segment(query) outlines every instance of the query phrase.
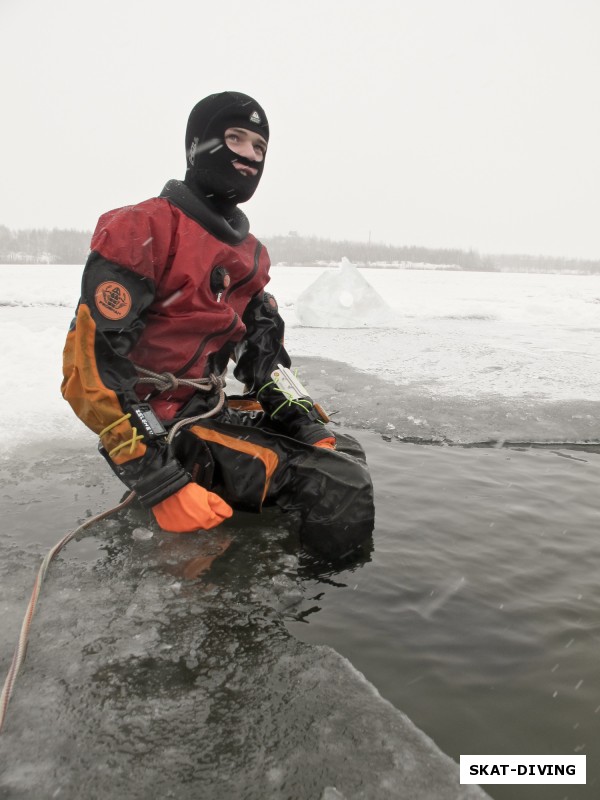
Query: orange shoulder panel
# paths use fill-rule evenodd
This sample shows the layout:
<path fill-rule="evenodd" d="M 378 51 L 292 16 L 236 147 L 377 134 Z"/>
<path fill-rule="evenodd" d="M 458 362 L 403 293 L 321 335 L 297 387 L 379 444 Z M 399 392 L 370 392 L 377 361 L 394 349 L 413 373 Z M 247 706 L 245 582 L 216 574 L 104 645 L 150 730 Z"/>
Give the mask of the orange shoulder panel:
<path fill-rule="evenodd" d="M 63 378 L 61 390 L 63 396 L 69 403 L 77 415 L 90 429 L 99 434 L 108 426 L 124 417 L 124 412 L 114 391 L 105 386 L 100 377 L 95 356 L 95 344 L 96 326 L 88 307 L 82 303 L 79 307 L 75 329 L 69 332 L 63 353 Z M 115 463 L 120 464 L 143 456 L 146 451 L 146 444 L 136 440 L 136 431 L 125 417 L 119 424 L 114 427 L 102 437 L 102 444 L 109 453 L 115 448 L 131 440 L 131 447 L 124 447 L 118 451 L 112 459 Z"/>

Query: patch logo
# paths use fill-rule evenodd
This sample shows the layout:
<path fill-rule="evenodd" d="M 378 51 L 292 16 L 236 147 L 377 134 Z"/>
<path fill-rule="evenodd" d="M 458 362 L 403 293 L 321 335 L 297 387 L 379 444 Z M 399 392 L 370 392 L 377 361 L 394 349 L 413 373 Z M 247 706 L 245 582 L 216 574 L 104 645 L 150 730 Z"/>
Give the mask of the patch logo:
<path fill-rule="evenodd" d="M 256 124 L 261 124 L 262 120 L 260 116 L 256 110 L 254 110 L 248 119 L 252 122 Z"/>
<path fill-rule="evenodd" d="M 120 284 L 113 281 L 107 281 L 99 285 L 95 293 L 95 302 L 99 312 L 106 318 L 110 320 L 121 320 L 130 312 L 132 304 L 130 293 Z"/>

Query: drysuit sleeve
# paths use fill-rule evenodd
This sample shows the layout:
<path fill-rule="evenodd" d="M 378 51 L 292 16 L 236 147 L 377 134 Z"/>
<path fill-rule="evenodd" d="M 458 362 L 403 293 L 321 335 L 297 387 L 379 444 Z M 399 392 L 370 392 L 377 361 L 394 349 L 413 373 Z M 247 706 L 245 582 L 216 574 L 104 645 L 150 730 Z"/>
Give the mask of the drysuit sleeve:
<path fill-rule="evenodd" d="M 139 425 L 131 411 L 140 402 L 136 392 L 137 372 L 128 355 L 143 332 L 145 315 L 155 296 L 156 280 L 161 271 L 154 268 L 158 261 L 157 252 L 143 260 L 134 243 L 149 240 L 148 219 L 142 218 L 101 220 L 92 241 L 92 250 L 84 268 L 80 301 L 64 347 L 62 393 L 80 419 L 100 437 L 100 451 L 117 474 L 129 488 L 134 488 L 143 504 L 150 507 L 177 491 L 190 480 L 182 466 L 172 458 L 164 437 L 154 437 Z"/>
<path fill-rule="evenodd" d="M 309 444 L 334 435 L 325 425 L 326 419 L 310 397 L 304 396 L 300 404 L 287 398 L 272 380 L 271 375 L 278 364 L 290 368 L 291 360 L 284 346 L 285 323 L 279 313 L 276 300 L 271 294 L 264 292 L 252 298 L 243 316 L 243 321 L 246 327 L 246 336 L 235 349 L 236 366 L 234 370 L 235 377 L 245 385 L 248 395 L 257 398 L 274 425 L 287 435 Z"/>

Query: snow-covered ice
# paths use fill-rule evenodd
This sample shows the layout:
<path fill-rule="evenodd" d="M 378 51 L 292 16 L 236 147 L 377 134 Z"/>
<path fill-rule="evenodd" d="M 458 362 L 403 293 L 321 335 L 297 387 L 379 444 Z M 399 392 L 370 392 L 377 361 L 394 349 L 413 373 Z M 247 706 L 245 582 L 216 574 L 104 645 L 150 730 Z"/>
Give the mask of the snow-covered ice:
<path fill-rule="evenodd" d="M 271 289 L 283 307 L 288 329 L 287 342 L 296 355 L 320 355 L 347 363 L 402 385 L 418 384 L 435 395 L 476 397 L 490 393 L 516 397 L 526 394 L 542 400 L 597 400 L 600 396 L 600 375 L 595 367 L 600 355 L 600 276 L 550 274 L 360 269 L 361 273 L 394 311 L 394 320 L 386 329 L 324 330 L 303 328 L 294 307 L 305 286 L 324 270 L 313 268 L 276 268 L 272 270 Z"/>
<path fill-rule="evenodd" d="M 405 391 L 422 398 L 425 406 L 433 402 L 451 404 L 457 397 L 472 403 L 502 403 L 515 414 L 523 404 L 542 412 L 546 403 L 576 403 L 573 415 L 581 414 L 589 420 L 579 437 L 597 437 L 595 406 L 600 395 L 600 276 L 377 269 L 359 270 L 392 310 L 394 316 L 386 328 L 327 329 L 302 327 L 294 309 L 299 296 L 324 272 L 340 272 L 336 269 L 273 266 L 268 289 L 275 295 L 286 323 L 286 346 L 297 361 L 313 356 L 343 362 L 384 382 L 382 390 L 401 400 Z M 34 266 L 0 266 L 0 361 L 4 382 L 0 405 L 4 432 L 3 447 L 32 440 L 32 425 L 38 437 L 73 437 L 93 441 L 95 437 L 80 424 L 60 395 L 62 348 L 78 297 L 82 266 Z M 428 419 L 412 400 L 403 418 Z M 351 383 L 343 389 L 347 401 L 353 394 Z"/>

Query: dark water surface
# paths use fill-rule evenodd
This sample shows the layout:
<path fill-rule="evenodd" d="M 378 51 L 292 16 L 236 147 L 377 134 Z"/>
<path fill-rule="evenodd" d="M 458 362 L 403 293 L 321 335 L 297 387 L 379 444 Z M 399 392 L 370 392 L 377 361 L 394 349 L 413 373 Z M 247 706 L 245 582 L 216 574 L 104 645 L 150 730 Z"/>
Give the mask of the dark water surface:
<path fill-rule="evenodd" d="M 483 800 L 484 793 L 475 786 L 459 786 L 458 766 L 400 711 L 384 700 L 348 661 L 329 647 L 302 643 L 286 630 L 285 620 L 311 611 L 314 589 L 293 528 L 275 508 L 261 515 L 239 513 L 213 532 L 178 536 L 161 532 L 145 510 L 131 506 L 69 544 L 51 565 L 33 622 L 26 659 L 16 685 L 0 740 L 0 800 L 104 800 L 162 798 L 225 800 L 393 800 Z M 0 495 L 3 500 L 0 542 L 0 676 L 6 673 L 40 559 L 61 536 L 83 518 L 115 505 L 123 490 L 97 454 L 82 454 L 76 442 L 27 458 L 27 451 L 0 462 Z M 230 544 L 205 575 L 197 569 L 209 555 L 222 550 Z"/>
<path fill-rule="evenodd" d="M 384 441 L 377 434 L 362 432 L 358 436 L 366 448 L 376 490 L 376 531 L 371 563 L 346 571 L 305 578 L 305 589 L 314 599 L 311 611 L 287 623 L 294 635 L 305 642 L 329 644 L 344 655 L 376 685 L 380 692 L 434 739 L 442 749 L 457 760 L 461 754 L 587 754 L 588 786 L 485 786 L 492 797 L 509 800 L 555 800 L 600 797 L 600 455 L 579 450 L 436 447 Z"/>
<path fill-rule="evenodd" d="M 469 448 L 387 442 L 371 431 L 351 431 L 365 446 L 376 489 L 376 530 L 370 559 L 349 569 L 323 572 L 298 553 L 297 540 L 275 509 L 263 515 L 238 514 L 210 535 L 176 537 L 159 531 L 146 512 L 130 510 L 71 543 L 51 567 L 34 622 L 29 648 L 0 743 L 0 796 L 2 800 L 146 797 L 268 798 L 378 800 L 408 796 L 430 800 L 477 796 L 458 784 L 457 772 L 399 713 L 381 701 L 344 660 L 320 644 L 331 645 L 367 677 L 377 689 L 455 760 L 462 754 L 587 754 L 588 786 L 485 786 L 496 800 L 582 800 L 599 796 L 600 702 L 600 455 L 586 450 Z M 4 677 L 41 555 L 81 518 L 116 504 L 123 490 L 96 453 L 83 454 L 75 442 L 57 458 L 54 450 L 31 461 L 26 452 L 1 463 L 0 626 L 2 634 L 1 673 Z M 204 577 L 188 571 L 215 537 L 233 542 Z"/>

